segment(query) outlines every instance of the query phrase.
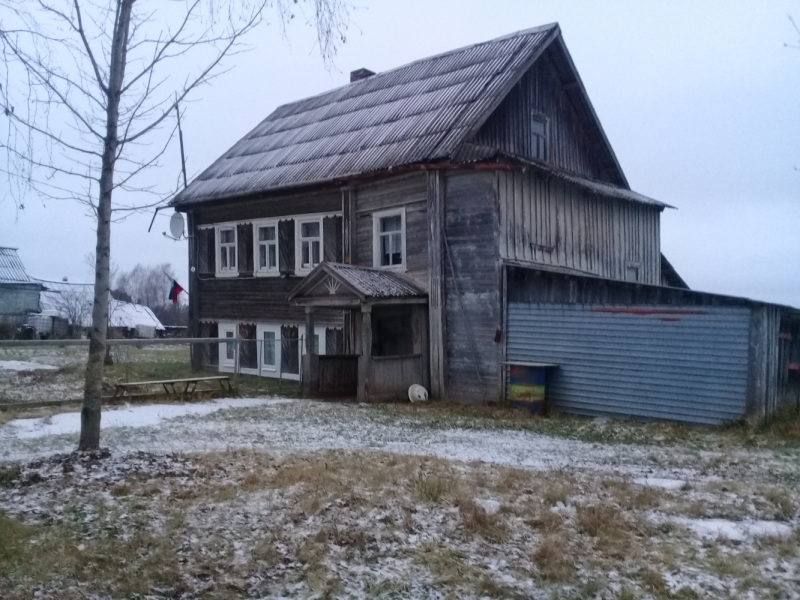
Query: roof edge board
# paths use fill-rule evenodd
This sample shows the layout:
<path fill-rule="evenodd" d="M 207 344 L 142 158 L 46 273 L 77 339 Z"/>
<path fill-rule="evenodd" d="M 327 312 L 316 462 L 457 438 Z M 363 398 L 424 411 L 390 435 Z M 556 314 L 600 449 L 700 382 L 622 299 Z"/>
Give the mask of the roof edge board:
<path fill-rule="evenodd" d="M 625 186 L 630 190 L 630 185 L 610 142 L 605 132 L 601 122 L 592 104 L 587 91 L 569 51 L 563 38 L 563 35 L 559 35 L 557 39 L 559 47 L 562 51 L 567 64 L 571 71 L 577 88 L 580 92 L 588 110 L 595 123 L 601 138 Z"/>

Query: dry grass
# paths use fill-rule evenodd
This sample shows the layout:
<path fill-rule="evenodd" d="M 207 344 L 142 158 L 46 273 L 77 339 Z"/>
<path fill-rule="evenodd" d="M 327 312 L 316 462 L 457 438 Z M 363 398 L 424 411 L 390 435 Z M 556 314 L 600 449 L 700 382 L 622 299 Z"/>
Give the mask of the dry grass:
<path fill-rule="evenodd" d="M 774 506 L 777 518 L 783 520 L 789 520 L 796 514 L 795 506 L 791 496 L 788 491 L 774 488 L 770 488 L 764 494 L 764 498 L 770 502 Z"/>
<path fill-rule="evenodd" d="M 443 500 L 445 496 L 453 491 L 455 487 L 455 483 L 452 478 L 435 475 L 424 475 L 420 474 L 413 480 L 412 485 L 417 497 L 423 502 L 438 503 Z"/>
<path fill-rule="evenodd" d="M 498 514 L 488 514 L 486 510 L 471 499 L 467 498 L 463 498 L 458 500 L 457 504 L 461 518 L 461 522 L 465 529 L 488 540 L 498 543 L 502 543 L 508 539 L 509 533 L 507 528 Z"/>
<path fill-rule="evenodd" d="M 538 575 L 543 581 L 554 582 L 568 582 L 574 578 L 576 571 L 573 559 L 569 554 L 567 546 L 567 537 L 563 534 L 555 535 L 551 534 L 544 537 L 537 549 L 531 554 L 530 559 L 537 567 Z"/>
<path fill-rule="evenodd" d="M 93 500 L 98 517 L 87 521 L 77 505 L 64 511 L 65 521 L 30 528 L 0 514 L 0 581 L 4 598 L 30 598 L 30 581 L 45 590 L 61 577 L 76 584 L 81 593 L 119 597 L 142 595 L 226 598 L 290 595 L 333 597 L 344 594 L 358 577 L 361 590 L 379 597 L 418 595 L 420 578 L 444 597 L 475 595 L 503 598 L 515 597 L 533 575 L 555 598 L 626 597 L 687 600 L 698 597 L 689 588 L 670 592 L 661 573 L 683 570 L 686 565 L 730 580 L 739 589 L 752 589 L 763 597 L 771 582 L 758 570 L 769 559 L 795 560 L 800 536 L 761 538 L 753 546 L 711 541 L 701 548 L 692 534 L 668 523 L 658 528 L 647 521 L 649 510 L 684 516 L 702 496 L 706 513 L 720 512 L 730 501 L 726 486 L 687 494 L 633 485 L 621 479 L 557 472 L 535 473 L 477 463 L 455 464 L 432 458 L 337 451 L 279 457 L 241 450 L 194 456 L 188 478 L 135 472 L 107 487 L 114 499 L 107 510 L 126 515 L 121 521 Z M 742 483 L 741 496 L 780 510 L 795 496 L 779 487 L 756 492 Z M 371 575 L 369 569 L 384 562 L 406 569 L 407 579 Z M 499 512 L 488 513 L 476 498 L 493 498 L 500 502 Z M 270 573 L 260 588 L 247 588 L 253 573 Z M 569 499 L 576 509 L 551 510 L 552 503 Z M 99 523 L 121 524 L 127 534 L 111 533 Z M 511 566 L 495 572 L 498 557 Z M 617 573 L 610 583 L 604 575 L 611 570 Z M 508 584 L 509 577 L 519 579 L 518 588 Z"/>

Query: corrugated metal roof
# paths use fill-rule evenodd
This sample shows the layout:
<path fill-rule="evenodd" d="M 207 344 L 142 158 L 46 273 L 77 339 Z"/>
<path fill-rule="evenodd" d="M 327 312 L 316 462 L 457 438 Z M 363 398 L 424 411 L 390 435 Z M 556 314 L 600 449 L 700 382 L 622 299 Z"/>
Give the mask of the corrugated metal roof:
<path fill-rule="evenodd" d="M 330 270 L 363 294 L 367 298 L 418 297 L 425 297 L 425 292 L 418 287 L 393 272 L 356 266 L 333 263 L 325 263 Z"/>
<path fill-rule="evenodd" d="M 17 253 L 17 248 L 0 247 L 0 283 L 35 283 L 26 273 L 24 266 Z"/>
<path fill-rule="evenodd" d="M 557 23 L 531 29 L 415 62 L 313 97 L 281 106 L 229 150 L 173 199 L 172 204 L 186 204 L 294 185 L 326 181 L 335 178 L 419 162 L 449 157 L 519 78 L 533 59 L 559 32 Z"/>

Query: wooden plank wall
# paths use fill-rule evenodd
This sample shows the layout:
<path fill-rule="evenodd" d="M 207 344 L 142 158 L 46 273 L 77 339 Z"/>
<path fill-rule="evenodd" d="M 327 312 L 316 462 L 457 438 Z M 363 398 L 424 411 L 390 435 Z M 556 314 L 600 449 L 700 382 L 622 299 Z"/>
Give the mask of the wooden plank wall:
<path fill-rule="evenodd" d="M 241 322 L 289 323 L 304 324 L 305 320 L 304 307 L 291 306 L 287 300 L 288 295 L 302 279 L 298 277 L 285 278 L 279 277 L 256 277 L 252 278 L 199 278 L 198 283 L 199 298 L 198 303 L 198 319 L 203 320 L 225 320 Z M 317 325 L 342 327 L 343 323 L 342 311 L 321 310 L 314 314 Z"/>
<path fill-rule="evenodd" d="M 769 420 L 779 405 L 779 397 L 780 377 L 779 372 L 780 358 L 779 354 L 780 310 L 778 306 L 763 305 L 753 307 L 751 314 L 750 337 L 750 349 L 747 402 L 746 412 L 748 420 L 754 423 L 763 423 Z"/>
<path fill-rule="evenodd" d="M 583 176 L 620 185 L 624 184 L 593 125 L 584 121 L 572 104 L 571 93 L 565 90 L 548 50 L 528 71 L 477 133 L 475 139 L 477 143 L 497 148 L 518 156 L 531 159 L 537 159 L 531 131 L 531 115 L 537 113 L 547 118 L 547 163 Z"/>
<path fill-rule="evenodd" d="M 337 212 L 342 210 L 342 196 L 340 188 L 331 188 L 310 192 L 267 196 L 237 201 L 227 201 L 219 204 L 208 206 L 203 206 L 193 209 L 196 225 L 205 225 L 226 222 L 278 217 L 290 215 Z"/>
<path fill-rule="evenodd" d="M 481 383 L 486 392 L 486 401 L 498 401 L 501 393 L 499 370 L 503 346 L 495 340 L 496 331 L 501 327 L 501 269 L 495 239 L 497 232 L 495 175 L 491 173 L 469 172 L 452 172 L 445 176 L 445 245 L 442 260 L 445 277 L 446 386 L 448 399 L 457 401 L 480 402 L 484 400 Z M 471 335 L 477 360 L 473 358 Z"/>
<path fill-rule="evenodd" d="M 423 172 L 413 174 L 358 187 L 353 190 L 356 200 L 356 257 L 353 264 L 373 267 L 373 213 L 392 208 L 405 207 L 406 215 L 406 251 L 407 273 L 423 289 L 428 290 L 427 201 L 427 176 Z"/>
<path fill-rule="evenodd" d="M 499 240 L 500 255 L 504 259 L 553 266 L 611 279 L 626 280 L 627 266 L 638 265 L 639 283 L 660 284 L 660 210 L 656 207 L 621 200 L 601 198 L 560 179 L 527 172 L 497 172 L 500 223 Z"/>

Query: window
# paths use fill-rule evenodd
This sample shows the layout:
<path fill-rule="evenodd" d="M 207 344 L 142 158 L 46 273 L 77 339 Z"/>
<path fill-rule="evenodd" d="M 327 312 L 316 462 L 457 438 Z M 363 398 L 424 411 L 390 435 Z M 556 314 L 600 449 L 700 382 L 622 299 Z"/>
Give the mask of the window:
<path fill-rule="evenodd" d="M 259 349 L 262 375 L 273 376 L 277 377 L 277 372 L 280 364 L 281 356 L 281 329 L 279 325 L 259 324 L 257 327 L 258 331 Z"/>
<path fill-rule="evenodd" d="M 403 269 L 405 265 L 405 209 L 394 210 L 375 213 L 373 217 L 373 266 L 377 268 L 390 268 Z"/>
<path fill-rule="evenodd" d="M 217 244 L 218 252 L 217 275 L 230 275 L 238 273 L 237 266 L 237 234 L 235 226 L 217 226 Z"/>
<path fill-rule="evenodd" d="M 309 271 L 319 264 L 322 250 L 322 218 L 316 218 L 312 220 L 298 220 L 298 270 L 303 271 Z"/>
<path fill-rule="evenodd" d="M 547 149 L 546 145 L 547 133 L 547 118 L 538 114 L 533 114 L 531 121 L 532 155 L 532 158 L 543 160 L 547 160 Z"/>
<path fill-rule="evenodd" d="M 639 263 L 628 263 L 626 267 L 626 275 L 625 280 L 629 282 L 639 282 Z"/>
<path fill-rule="evenodd" d="M 268 274 L 279 275 L 278 227 L 276 222 L 269 222 L 265 223 L 254 223 L 255 268 L 256 274 L 264 275 Z"/>
<path fill-rule="evenodd" d="M 232 341 L 219 344 L 219 366 L 220 370 L 227 369 L 233 369 L 236 357 L 236 343 Z M 219 323 L 218 328 L 219 338 L 227 340 L 235 340 L 237 327 L 236 323 Z"/>

